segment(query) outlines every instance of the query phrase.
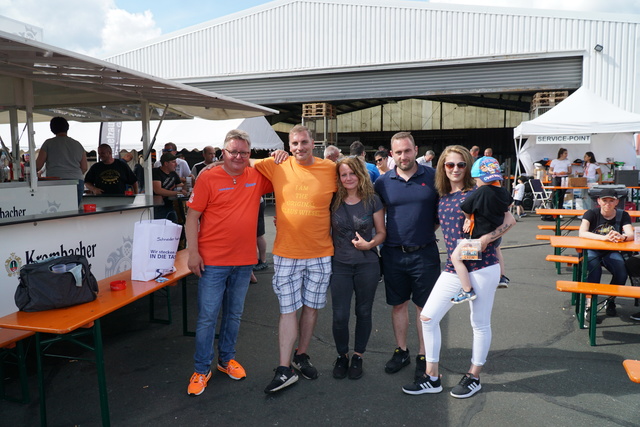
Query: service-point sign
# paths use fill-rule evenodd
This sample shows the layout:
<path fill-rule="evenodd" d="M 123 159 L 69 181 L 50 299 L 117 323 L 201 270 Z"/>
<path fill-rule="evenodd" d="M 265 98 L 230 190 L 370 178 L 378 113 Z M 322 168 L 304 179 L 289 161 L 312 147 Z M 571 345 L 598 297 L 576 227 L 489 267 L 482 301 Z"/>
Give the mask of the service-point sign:
<path fill-rule="evenodd" d="M 536 137 L 536 143 L 539 144 L 590 144 L 591 140 L 591 135 L 540 135 Z"/>

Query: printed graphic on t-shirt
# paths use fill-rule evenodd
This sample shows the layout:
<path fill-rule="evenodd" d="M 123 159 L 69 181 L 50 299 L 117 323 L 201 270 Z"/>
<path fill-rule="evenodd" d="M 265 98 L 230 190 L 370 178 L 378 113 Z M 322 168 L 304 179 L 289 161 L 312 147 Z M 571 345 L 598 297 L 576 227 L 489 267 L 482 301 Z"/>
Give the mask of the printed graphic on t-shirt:
<path fill-rule="evenodd" d="M 601 235 L 608 235 L 614 228 L 613 224 L 608 223 L 604 223 L 596 227 L 593 231 L 593 233 Z"/>

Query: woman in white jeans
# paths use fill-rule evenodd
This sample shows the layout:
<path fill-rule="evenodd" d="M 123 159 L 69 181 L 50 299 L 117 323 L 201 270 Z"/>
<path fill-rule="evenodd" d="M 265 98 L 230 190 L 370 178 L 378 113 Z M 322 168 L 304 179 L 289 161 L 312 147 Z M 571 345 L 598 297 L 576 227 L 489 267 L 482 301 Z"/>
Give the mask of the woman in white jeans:
<path fill-rule="evenodd" d="M 479 375 L 486 360 L 491 341 L 491 315 L 495 292 L 499 283 L 500 273 L 499 261 L 496 252 L 497 245 L 495 241 L 515 224 L 515 218 L 507 211 L 504 223 L 491 233 L 481 236 L 482 248 L 482 259 L 477 261 L 465 261 L 477 298 L 470 302 L 470 320 L 473 331 L 473 340 L 471 364 L 469 371 L 451 391 L 452 397 L 463 398 L 471 396 L 481 389 Z M 475 188 L 474 180 L 471 176 L 472 156 L 464 146 L 447 146 L 439 159 L 436 169 L 436 187 L 440 195 L 438 214 L 449 257 L 456 246 L 458 239 L 463 237 L 462 227 L 464 216 L 459 206 Z M 451 300 L 459 291 L 461 283 L 449 258 L 445 267 L 435 285 L 421 313 L 427 361 L 426 375 L 412 383 L 403 387 L 403 391 L 408 394 L 438 393 L 442 391 L 439 369 L 439 360 L 441 345 L 440 321 L 453 306 Z"/>

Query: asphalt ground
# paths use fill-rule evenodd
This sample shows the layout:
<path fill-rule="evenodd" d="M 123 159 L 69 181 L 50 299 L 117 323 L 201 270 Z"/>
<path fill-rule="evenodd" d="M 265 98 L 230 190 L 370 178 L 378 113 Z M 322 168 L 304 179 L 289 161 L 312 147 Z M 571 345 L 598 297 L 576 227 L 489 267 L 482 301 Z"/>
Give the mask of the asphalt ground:
<path fill-rule="evenodd" d="M 626 358 L 640 358 L 640 322 L 631 321 L 628 315 L 640 311 L 632 299 L 618 299 L 618 317 L 605 317 L 597 331 L 597 347 L 589 346 L 587 330 L 579 329 L 569 295 L 555 291 L 555 280 L 572 278 L 568 268 L 559 276 L 544 256 L 553 252 L 548 243 L 535 240 L 540 217 L 528 216 L 503 238 L 502 246 L 511 283 L 508 289 L 497 291 L 492 321 L 493 331 L 492 347 L 481 378 L 482 390 L 469 399 L 454 399 L 448 393 L 469 367 L 472 337 L 467 303 L 454 307 L 442 322 L 443 345 L 440 363 L 444 392 L 414 396 L 404 394 L 400 388 L 413 380 L 417 342 L 413 321 L 409 337 L 412 364 L 395 374 L 386 374 L 383 367 L 395 348 L 389 306 L 385 304 L 383 283 L 378 287 L 373 314 L 374 329 L 364 359 L 364 376 L 358 380 L 335 380 L 331 373 L 336 354 L 331 331 L 331 302 L 321 311 L 309 353 L 321 376 L 314 381 L 304 379 L 274 395 L 267 395 L 262 391 L 272 378 L 278 359 L 277 331 L 279 306 L 271 287 L 272 265 L 269 252 L 269 269 L 256 273 L 259 283 L 250 287 L 237 346 L 237 359 L 247 370 L 248 378 L 235 382 L 219 371 L 214 373 L 204 394 L 193 398 L 185 393 L 193 367 L 194 339 L 182 335 L 180 287 L 171 288 L 173 323 L 168 326 L 149 322 L 148 299 L 143 299 L 102 319 L 111 423 L 115 426 L 339 426 L 356 424 L 390 426 L 573 426 L 577 425 L 640 426 L 640 385 L 629 380 L 621 363 Z M 46 358 L 45 367 L 48 419 L 50 426 L 88 426 L 101 425 L 95 365 L 75 358 L 88 355 L 77 349 L 61 346 L 73 358 L 69 360 Z M 39 414 L 33 348 L 29 353 L 30 404 L 0 401 L 0 426 L 38 426 Z M 189 279 L 188 287 L 190 329 L 195 325 L 196 280 Z M 18 389 L 17 373 L 10 365 L 4 373 L 8 393 Z M 275 231 L 272 223 L 273 206 L 267 208 L 267 237 L 270 251 Z"/>

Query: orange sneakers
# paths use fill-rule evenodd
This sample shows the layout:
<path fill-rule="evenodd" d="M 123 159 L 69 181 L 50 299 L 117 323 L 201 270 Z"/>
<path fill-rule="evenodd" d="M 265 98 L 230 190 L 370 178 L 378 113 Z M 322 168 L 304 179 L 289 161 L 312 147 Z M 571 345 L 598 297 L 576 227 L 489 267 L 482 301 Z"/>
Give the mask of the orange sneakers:
<path fill-rule="evenodd" d="M 203 393 L 207 385 L 208 381 L 211 377 L 211 370 L 206 374 L 200 374 L 196 372 L 192 375 L 188 388 L 188 394 L 196 396 Z"/>
<path fill-rule="evenodd" d="M 226 367 L 222 365 L 220 361 L 218 362 L 217 367 L 218 370 L 227 374 L 231 379 L 236 380 L 241 380 L 246 378 L 246 373 L 244 368 L 236 361 L 232 359 L 228 362 Z"/>

